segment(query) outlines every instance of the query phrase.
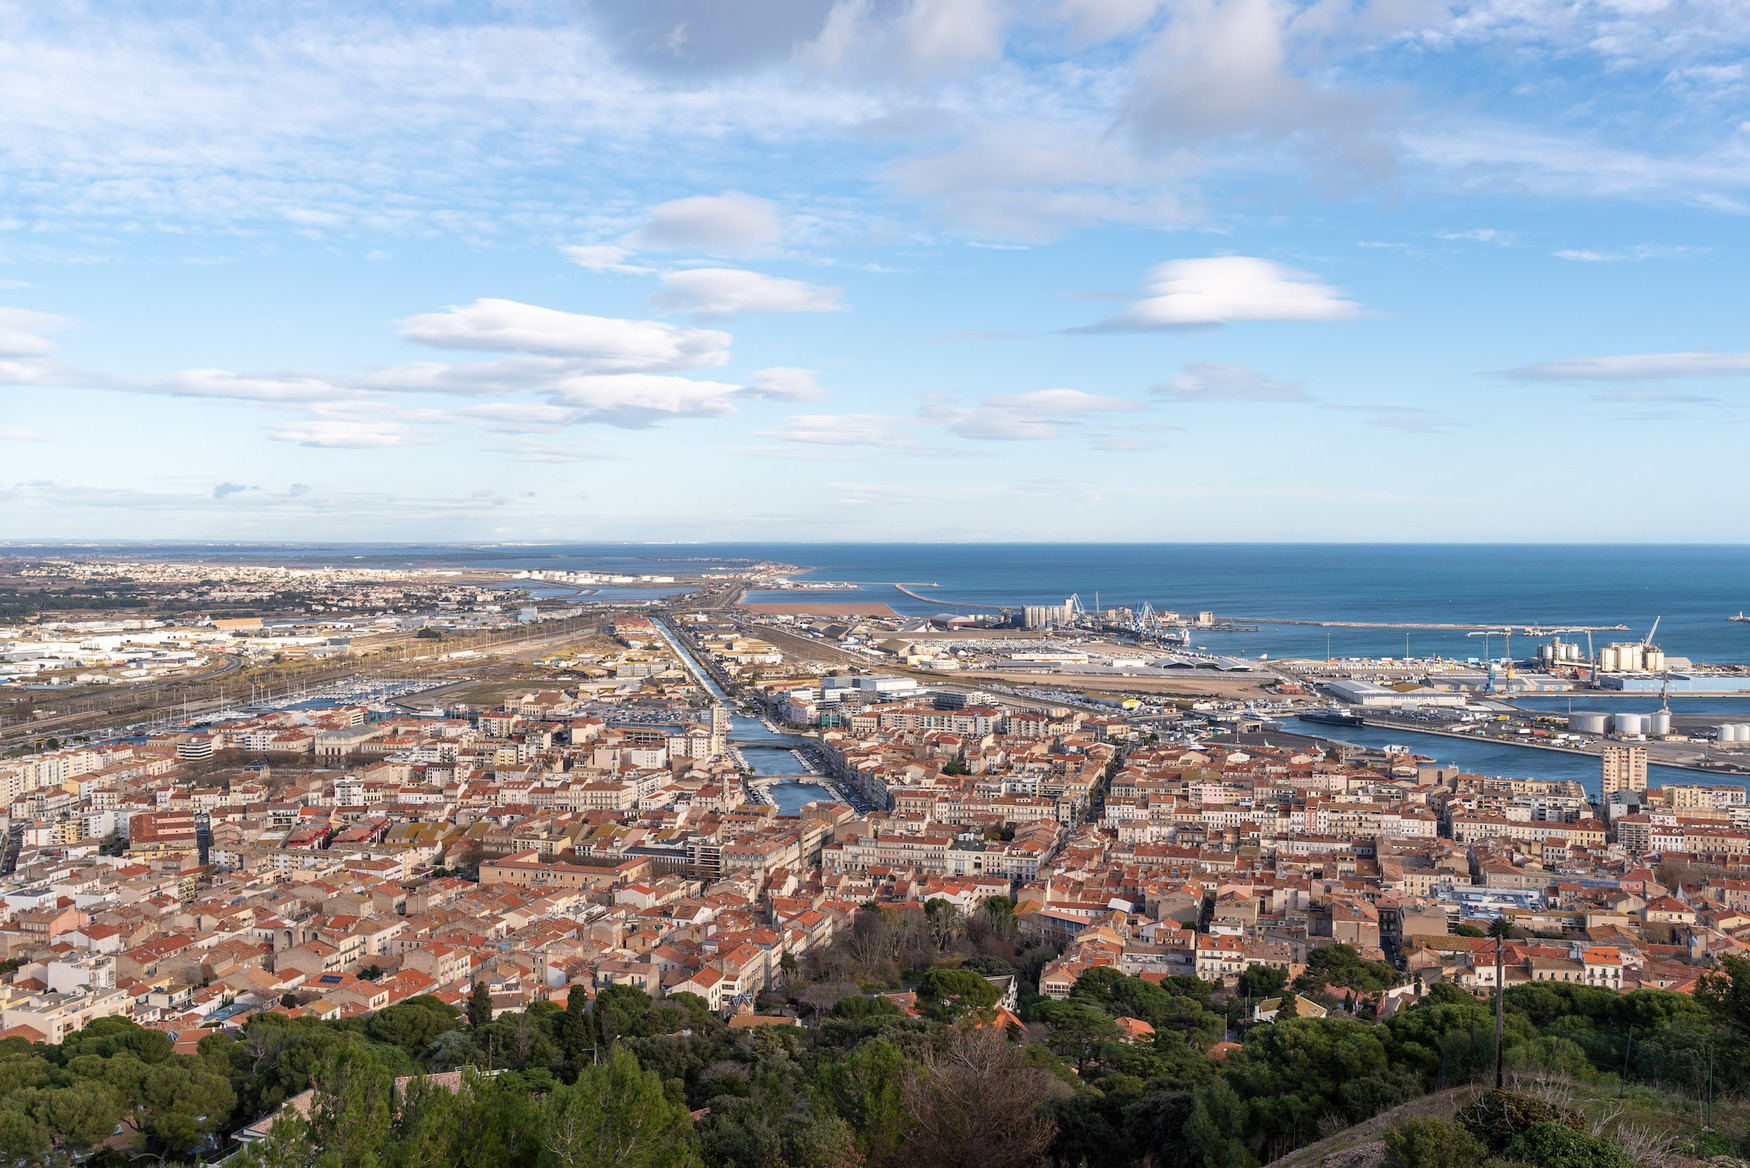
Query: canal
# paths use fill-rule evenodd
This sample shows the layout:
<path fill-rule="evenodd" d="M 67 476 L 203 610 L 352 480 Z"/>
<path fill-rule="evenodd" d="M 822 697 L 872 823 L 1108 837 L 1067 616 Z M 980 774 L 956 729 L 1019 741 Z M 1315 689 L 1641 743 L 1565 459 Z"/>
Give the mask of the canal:
<path fill-rule="evenodd" d="M 1598 756 L 1551 751 L 1492 741 L 1463 739 L 1404 730 L 1359 726 L 1336 726 L 1295 718 L 1284 719 L 1282 728 L 1291 732 L 1378 749 L 1395 744 L 1435 760 L 1436 764 L 1456 766 L 1469 773 L 1497 776 L 1581 781 L 1591 798 L 1599 798 L 1601 766 Z M 1718 775 L 1654 764 L 1648 767 L 1648 785 L 1743 783 L 1741 777 Z"/>

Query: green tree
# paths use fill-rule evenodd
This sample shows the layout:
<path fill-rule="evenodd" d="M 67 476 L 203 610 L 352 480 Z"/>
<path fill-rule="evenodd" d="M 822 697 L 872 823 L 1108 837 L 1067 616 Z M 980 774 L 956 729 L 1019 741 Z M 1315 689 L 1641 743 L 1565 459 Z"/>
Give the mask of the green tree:
<path fill-rule="evenodd" d="M 318 1077 L 311 1115 L 312 1138 L 320 1150 L 320 1168 L 378 1168 L 391 1126 L 393 1080 L 374 1053 L 360 1046 L 344 1047 L 329 1060 Z"/>
<path fill-rule="evenodd" d="M 466 1012 L 468 1023 L 471 1029 L 478 1030 L 492 1021 L 493 1012 L 489 988 L 484 981 L 476 981 L 467 1001 Z"/>
<path fill-rule="evenodd" d="M 929 970 L 919 982 L 918 991 L 920 999 L 938 1010 L 947 1018 L 953 1019 L 969 1011 L 987 1008 L 995 1005 L 1001 995 L 998 987 L 978 974 L 967 970 L 946 967 Z"/>
<path fill-rule="evenodd" d="M 1346 943 L 1317 947 L 1308 956 L 1306 971 L 1296 980 L 1293 988 L 1302 993 L 1323 992 L 1328 985 L 1335 984 L 1366 992 L 1380 991 L 1398 984 L 1400 979 L 1396 971 L 1386 963 L 1362 959 L 1354 948 Z"/>
<path fill-rule="evenodd" d="M 391 1136 L 386 1145 L 385 1168 L 448 1168 L 458 1162 L 458 1142 L 461 1130 L 461 1110 L 458 1095 L 421 1077 L 410 1083 L 400 1099 L 391 1124 Z M 471 1092 L 472 1084 L 464 1084 L 464 1090 Z"/>
<path fill-rule="evenodd" d="M 1247 1135 L 1273 1159 L 1317 1137 L 1321 1118 L 1344 1110 L 1343 1084 L 1387 1071 L 1388 1059 L 1382 1028 L 1354 1020 L 1295 1018 L 1248 1030 L 1243 1049 L 1231 1055 L 1224 1077 L 1246 1102 Z"/>
<path fill-rule="evenodd" d="M 1240 993 L 1251 998 L 1263 999 L 1278 995 L 1286 987 L 1288 979 L 1286 971 L 1276 966 L 1262 965 L 1255 965 L 1248 968 L 1238 977 L 1238 988 Z"/>
<path fill-rule="evenodd" d="M 315 1161 L 316 1151 L 308 1122 L 294 1110 L 287 1110 L 276 1117 L 265 1138 L 246 1147 L 240 1154 L 237 1161 L 238 1168 L 311 1168 Z"/>
<path fill-rule="evenodd" d="M 111 1137 L 127 1107 L 126 1100 L 118 1090 L 106 1084 L 87 1080 L 73 1083 L 65 1088 L 42 1092 L 35 1112 L 47 1126 L 58 1143 L 75 1152 L 83 1152 Z"/>
<path fill-rule="evenodd" d="M 1053 1028 L 1049 1044 L 1052 1050 L 1076 1061 L 1078 1072 L 1086 1070 L 1088 1063 L 1096 1057 L 1099 1045 L 1117 1036 L 1117 1025 L 1111 1018 L 1093 1006 L 1080 1002 L 1046 1002 L 1036 1008 L 1037 1016 Z"/>
<path fill-rule="evenodd" d="M 860 1150 L 875 1162 L 887 1162 L 899 1142 L 904 1124 L 903 1085 L 910 1066 L 898 1045 L 879 1038 L 860 1044 L 842 1061 L 827 1063 L 818 1073 L 819 1089 L 830 1107 L 849 1124 Z"/>
<path fill-rule="evenodd" d="M 577 1066 L 584 1055 L 597 1045 L 595 1023 L 590 1011 L 588 994 L 581 986 L 573 985 L 568 993 L 565 1009 L 558 1024 L 557 1036 L 562 1054 L 573 1067 Z"/>
<path fill-rule="evenodd" d="M 555 1091 L 547 1107 L 544 1152 L 550 1168 L 684 1168 L 698 1163 L 698 1150 L 687 1111 L 667 1098 L 660 1077 L 642 1069 L 628 1051 L 616 1049 L 606 1065 L 586 1068 L 575 1083 Z"/>
<path fill-rule="evenodd" d="M 430 1046 L 440 1034 L 457 1028 L 459 1015 L 455 1008 L 434 997 L 422 995 L 384 1009 L 371 1016 L 365 1023 L 365 1032 L 374 1040 L 399 1046 L 413 1054 L 418 1054 Z"/>
<path fill-rule="evenodd" d="M 1705 974 L 1698 979 L 1695 998 L 1724 1024 L 1746 1038 L 1750 1038 L 1750 960 L 1740 957 L 1727 955 L 1720 958 L 1722 972 Z"/>

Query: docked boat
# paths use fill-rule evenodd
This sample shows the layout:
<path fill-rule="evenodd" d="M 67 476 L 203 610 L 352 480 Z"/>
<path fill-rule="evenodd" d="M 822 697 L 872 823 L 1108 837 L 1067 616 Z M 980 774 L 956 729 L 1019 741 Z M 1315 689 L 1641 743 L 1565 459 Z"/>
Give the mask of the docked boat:
<path fill-rule="evenodd" d="M 1337 709 L 1330 709 L 1305 713 L 1298 716 L 1304 721 L 1333 725 L 1346 726 L 1361 726 L 1366 724 L 1360 716 Z"/>

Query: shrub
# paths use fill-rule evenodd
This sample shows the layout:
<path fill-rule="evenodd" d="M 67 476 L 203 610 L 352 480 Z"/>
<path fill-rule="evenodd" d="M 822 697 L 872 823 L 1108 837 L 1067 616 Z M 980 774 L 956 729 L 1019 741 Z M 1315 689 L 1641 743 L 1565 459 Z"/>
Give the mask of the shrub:
<path fill-rule="evenodd" d="M 1503 1153 L 1521 1133 L 1539 1124 L 1559 1124 L 1576 1131 L 1582 1131 L 1585 1123 L 1578 1113 L 1522 1094 L 1500 1090 L 1490 1090 L 1460 1110 L 1455 1118 L 1494 1153 Z"/>
<path fill-rule="evenodd" d="M 1475 1136 L 1457 1123 L 1436 1116 L 1409 1120 L 1388 1128 L 1383 1135 L 1386 1148 L 1385 1164 L 1390 1168 L 1471 1168 L 1485 1156 L 1485 1149 Z"/>
<path fill-rule="evenodd" d="M 1617 1145 L 1606 1139 L 1581 1131 L 1562 1123 L 1546 1122 L 1532 1125 L 1520 1133 L 1506 1148 L 1507 1156 L 1539 1165 L 1543 1168 L 1632 1168 L 1632 1162 Z"/>

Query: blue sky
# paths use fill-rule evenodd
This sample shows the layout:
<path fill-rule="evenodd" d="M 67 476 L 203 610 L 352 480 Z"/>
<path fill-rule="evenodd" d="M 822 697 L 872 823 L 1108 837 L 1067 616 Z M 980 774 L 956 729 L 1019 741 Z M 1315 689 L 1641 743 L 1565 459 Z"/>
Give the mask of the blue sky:
<path fill-rule="evenodd" d="M 1743 540 L 1745 387 L 1750 365 L 1744 277 L 1750 178 L 1750 6 L 1728 0 L 831 0 L 437 3 L 0 3 L 0 539 L 446 539 Z"/>

